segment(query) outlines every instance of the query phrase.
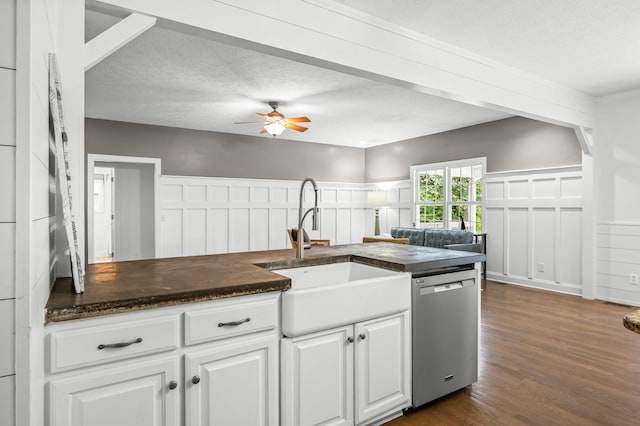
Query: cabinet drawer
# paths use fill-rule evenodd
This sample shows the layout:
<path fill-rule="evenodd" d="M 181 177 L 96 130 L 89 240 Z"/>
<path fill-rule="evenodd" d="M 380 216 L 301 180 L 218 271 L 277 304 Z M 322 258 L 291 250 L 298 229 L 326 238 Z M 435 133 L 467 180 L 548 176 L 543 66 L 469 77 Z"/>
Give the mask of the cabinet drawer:
<path fill-rule="evenodd" d="M 50 372 L 52 373 L 150 354 L 173 350 L 178 346 L 178 329 L 179 319 L 178 314 L 164 318 L 132 321 L 119 324 L 95 326 L 74 330 L 54 332 L 49 336 L 50 352 Z"/>
<path fill-rule="evenodd" d="M 218 307 L 185 313 L 185 345 L 191 345 L 241 335 L 261 331 L 274 329 L 277 325 L 278 317 L 278 299 L 266 300 L 268 301 L 248 302 L 234 305 Z"/>

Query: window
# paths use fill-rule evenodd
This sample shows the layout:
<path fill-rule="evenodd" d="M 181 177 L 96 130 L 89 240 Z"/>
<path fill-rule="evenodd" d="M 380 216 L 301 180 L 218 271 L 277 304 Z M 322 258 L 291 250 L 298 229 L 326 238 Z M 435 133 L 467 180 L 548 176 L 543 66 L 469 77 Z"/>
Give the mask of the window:
<path fill-rule="evenodd" d="M 465 229 L 475 233 L 482 233 L 483 196 L 482 198 L 484 172 L 486 165 L 486 157 L 464 160 L 416 166 L 411 166 L 411 177 L 413 192 L 413 216 L 414 226 L 421 228 L 436 229 L 463 229 L 463 223 Z"/>

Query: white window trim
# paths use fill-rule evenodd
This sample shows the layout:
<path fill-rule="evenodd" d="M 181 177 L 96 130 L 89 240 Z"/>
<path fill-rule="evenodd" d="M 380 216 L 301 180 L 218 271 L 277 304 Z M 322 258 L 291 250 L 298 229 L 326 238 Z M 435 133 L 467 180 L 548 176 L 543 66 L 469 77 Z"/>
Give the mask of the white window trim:
<path fill-rule="evenodd" d="M 460 167 L 482 165 L 482 182 L 485 183 L 486 171 L 486 157 L 477 157 L 467 159 L 417 165 L 410 167 L 410 177 L 412 192 L 412 220 L 414 228 L 419 226 L 419 219 L 417 216 L 417 204 L 423 204 L 418 202 L 419 196 L 419 189 L 417 185 L 417 177 L 419 173 L 437 169 L 443 169 L 445 174 L 444 184 L 445 186 L 445 195 L 443 205 L 444 209 L 443 216 L 443 227 L 448 230 L 450 218 L 449 211 L 451 205 L 455 204 L 457 205 L 462 203 L 453 203 L 448 201 L 451 190 L 450 185 L 450 176 L 449 169 Z M 482 214 L 481 230 L 486 228 L 484 222 L 486 217 L 485 206 L 485 198 L 484 193 L 480 203 Z"/>

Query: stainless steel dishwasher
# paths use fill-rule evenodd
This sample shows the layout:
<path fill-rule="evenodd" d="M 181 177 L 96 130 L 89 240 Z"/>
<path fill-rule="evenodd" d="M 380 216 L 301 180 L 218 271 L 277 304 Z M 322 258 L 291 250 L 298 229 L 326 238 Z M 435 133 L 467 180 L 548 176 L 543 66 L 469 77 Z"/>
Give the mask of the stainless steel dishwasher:
<path fill-rule="evenodd" d="M 477 269 L 469 269 L 437 275 L 421 276 L 415 274 L 412 280 L 412 327 L 413 347 L 412 351 L 413 387 L 413 403 L 415 407 L 443 396 L 477 381 L 478 371 L 478 289 L 476 281 Z"/>

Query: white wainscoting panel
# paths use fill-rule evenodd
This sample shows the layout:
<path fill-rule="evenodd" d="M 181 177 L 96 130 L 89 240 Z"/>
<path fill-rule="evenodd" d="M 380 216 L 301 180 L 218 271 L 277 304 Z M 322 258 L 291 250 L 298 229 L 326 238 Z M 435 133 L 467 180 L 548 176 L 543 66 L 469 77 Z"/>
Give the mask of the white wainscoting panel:
<path fill-rule="evenodd" d="M 15 298 L 15 232 L 16 228 L 15 223 L 0 223 L 0 271 L 3 271 L 0 275 L 0 299 Z"/>
<path fill-rule="evenodd" d="M 15 376 L 10 376 L 0 377 L 0 425 L 15 425 Z"/>
<path fill-rule="evenodd" d="M 260 179 L 236 179 L 208 177 L 161 176 L 161 256 L 166 257 L 291 248 L 285 229 L 297 227 L 300 181 L 291 181 Z M 374 234 L 374 210 L 367 206 L 367 191 L 380 190 L 377 185 L 353 183 L 326 183 L 318 182 L 320 214 L 319 228 L 316 232 L 311 229 L 311 216 L 307 216 L 305 227 L 311 238 L 330 240 L 332 245 L 360 243 L 363 236 Z M 388 205 L 380 209 L 381 232 L 389 232 L 392 226 L 411 226 L 411 192 L 408 181 L 390 183 L 387 191 Z M 306 185 L 303 197 L 303 206 L 306 210 L 312 206 L 314 195 L 312 185 Z"/>
<path fill-rule="evenodd" d="M 0 145 L 0 194 L 2 194 L 2 202 L 0 202 L 0 222 L 15 222 L 15 213 L 16 209 L 15 204 L 16 172 L 16 148 L 12 146 L 4 146 Z M 48 193 L 46 198 L 48 200 Z"/>
<path fill-rule="evenodd" d="M 581 295 L 582 282 L 581 271 L 582 248 L 581 233 L 582 196 L 581 168 L 577 166 L 561 168 L 487 174 L 485 180 L 485 230 L 487 234 L 487 277 L 493 280 Z"/>
<path fill-rule="evenodd" d="M 9 299 L 5 300 L 0 300 L 0 342 L 3 342 L 0 346 L 0 377 L 15 374 L 15 299 Z"/>
<path fill-rule="evenodd" d="M 640 223 L 601 222 L 596 225 L 596 298 L 628 305 L 640 306 L 640 285 L 630 283 L 630 274 L 640 274 Z"/>

